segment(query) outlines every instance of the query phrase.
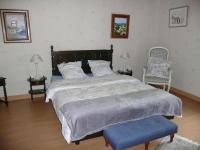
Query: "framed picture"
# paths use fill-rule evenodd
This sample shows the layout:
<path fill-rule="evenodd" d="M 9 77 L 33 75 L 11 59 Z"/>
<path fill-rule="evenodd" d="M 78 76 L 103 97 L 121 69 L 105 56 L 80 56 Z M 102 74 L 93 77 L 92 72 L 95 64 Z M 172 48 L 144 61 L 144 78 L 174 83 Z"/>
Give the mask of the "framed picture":
<path fill-rule="evenodd" d="M 182 27 L 187 26 L 188 18 L 188 6 L 181 6 L 183 7 L 174 8 L 170 9 L 169 12 L 169 27 Z"/>
<path fill-rule="evenodd" d="M 1 16 L 2 29 L 3 33 L 4 41 L 6 43 L 20 43 L 31 42 L 30 26 L 29 19 L 29 14 L 28 10 L 24 10 L 6 9 L 2 9 L 0 10 Z"/>
<path fill-rule="evenodd" d="M 129 25 L 130 15 L 118 14 L 112 14 L 111 32 L 111 38 L 128 38 L 129 30 Z"/>

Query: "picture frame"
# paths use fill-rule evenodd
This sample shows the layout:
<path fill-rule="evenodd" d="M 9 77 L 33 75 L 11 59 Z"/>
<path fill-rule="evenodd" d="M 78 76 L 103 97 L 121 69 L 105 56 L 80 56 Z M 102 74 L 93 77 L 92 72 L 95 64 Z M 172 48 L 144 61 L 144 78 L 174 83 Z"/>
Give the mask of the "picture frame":
<path fill-rule="evenodd" d="M 169 27 L 183 27 L 187 26 L 188 22 L 188 10 L 189 6 L 180 6 L 182 7 L 173 8 L 169 9 Z"/>
<path fill-rule="evenodd" d="M 129 27 L 130 15 L 120 14 L 112 14 L 111 31 L 111 38 L 128 38 L 129 32 Z"/>
<path fill-rule="evenodd" d="M 4 41 L 4 43 L 31 43 L 30 23 L 29 20 L 29 11 L 27 10 L 9 9 L 0 9 L 1 19 L 2 29 Z"/>

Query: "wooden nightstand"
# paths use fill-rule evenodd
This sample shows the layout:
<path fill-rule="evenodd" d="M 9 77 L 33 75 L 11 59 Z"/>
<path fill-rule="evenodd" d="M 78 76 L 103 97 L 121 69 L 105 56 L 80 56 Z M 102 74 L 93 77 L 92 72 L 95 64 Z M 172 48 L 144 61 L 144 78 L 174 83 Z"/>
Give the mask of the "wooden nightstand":
<path fill-rule="evenodd" d="M 0 86 L 3 86 L 4 98 L 4 100 L 0 99 L 0 102 L 2 102 L 6 104 L 8 107 L 7 95 L 6 88 L 6 84 L 5 79 L 7 78 L 1 77 L 0 78 Z"/>
<path fill-rule="evenodd" d="M 117 73 L 124 75 L 127 75 L 132 76 L 132 70 L 128 70 L 128 69 L 125 71 L 118 70 Z"/>
<path fill-rule="evenodd" d="M 31 100 L 33 100 L 33 95 L 36 94 L 44 94 L 45 97 L 43 98 L 46 98 L 46 87 L 45 80 L 48 79 L 44 76 L 39 79 L 35 79 L 31 77 L 28 78 L 29 84 L 30 82 L 30 87 L 29 94 L 31 94 Z M 33 86 L 43 86 L 43 88 L 37 89 L 33 89 Z"/>

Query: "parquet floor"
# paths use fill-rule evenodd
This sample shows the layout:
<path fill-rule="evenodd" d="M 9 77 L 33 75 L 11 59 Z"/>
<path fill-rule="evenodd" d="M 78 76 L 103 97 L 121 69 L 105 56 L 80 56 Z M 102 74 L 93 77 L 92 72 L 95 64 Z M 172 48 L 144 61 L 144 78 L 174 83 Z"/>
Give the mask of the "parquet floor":
<path fill-rule="evenodd" d="M 81 142 L 78 146 L 74 144 L 67 144 L 62 136 L 61 131 L 61 127 L 56 115 L 51 104 L 51 103 L 46 104 L 42 99 L 38 99 L 32 102 L 30 99 L 25 100 L 10 102 L 8 108 L 4 104 L 0 104 L 0 150 L 112 150 L 104 146 L 104 139 L 101 137 L 84 141 Z M 200 143 L 200 103 L 192 101 L 188 99 L 182 98 L 183 102 L 183 118 L 175 118 L 173 121 L 177 123 L 179 127 L 179 132 L 178 134 L 198 142 Z M 144 145 L 140 145 L 130 149 L 133 150 L 144 150 Z M 158 141 L 152 141 L 149 150 L 153 150 Z"/>

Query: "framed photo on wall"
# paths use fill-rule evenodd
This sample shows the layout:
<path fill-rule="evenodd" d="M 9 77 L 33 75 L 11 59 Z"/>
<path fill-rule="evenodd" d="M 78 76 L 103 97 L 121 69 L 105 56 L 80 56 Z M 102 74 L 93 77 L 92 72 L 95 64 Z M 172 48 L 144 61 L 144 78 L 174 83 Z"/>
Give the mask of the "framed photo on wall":
<path fill-rule="evenodd" d="M 111 38 L 128 38 L 129 30 L 129 25 L 130 15 L 118 14 L 112 14 L 111 30 Z"/>
<path fill-rule="evenodd" d="M 188 20 L 188 6 L 183 6 L 181 7 L 173 8 L 169 10 L 169 27 L 182 27 L 187 26 Z"/>
<path fill-rule="evenodd" d="M 27 10 L 8 9 L 1 9 L 0 11 L 1 15 L 1 19 L 2 27 L 4 42 L 7 43 L 23 43 L 27 42 L 30 43 L 31 41 L 30 25 L 29 20 L 29 11 Z"/>

